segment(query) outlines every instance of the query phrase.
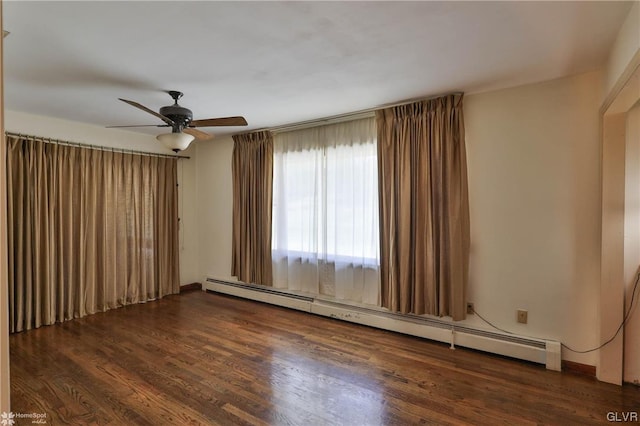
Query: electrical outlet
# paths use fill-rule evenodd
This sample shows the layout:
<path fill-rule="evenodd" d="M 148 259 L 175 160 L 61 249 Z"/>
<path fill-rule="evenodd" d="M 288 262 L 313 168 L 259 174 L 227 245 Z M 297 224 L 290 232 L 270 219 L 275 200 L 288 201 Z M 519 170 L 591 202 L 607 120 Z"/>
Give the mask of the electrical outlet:
<path fill-rule="evenodd" d="M 517 310 L 517 322 L 520 323 L 527 324 L 528 318 L 528 311 L 526 310 Z"/>
<path fill-rule="evenodd" d="M 474 304 L 471 302 L 467 302 L 466 307 L 466 313 L 469 314 L 474 314 Z"/>

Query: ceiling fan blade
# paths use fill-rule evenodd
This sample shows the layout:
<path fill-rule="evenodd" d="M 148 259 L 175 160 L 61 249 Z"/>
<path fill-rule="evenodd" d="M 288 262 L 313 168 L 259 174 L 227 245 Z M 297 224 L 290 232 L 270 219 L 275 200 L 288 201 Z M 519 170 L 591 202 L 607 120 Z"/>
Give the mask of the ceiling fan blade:
<path fill-rule="evenodd" d="M 192 128 L 184 128 L 182 131 L 193 136 L 198 139 L 202 140 L 207 139 L 212 139 L 214 136 L 205 132 Z"/>
<path fill-rule="evenodd" d="M 106 128 L 124 128 L 143 127 L 171 127 L 167 124 L 163 124 L 165 125 L 124 125 L 106 126 Z"/>
<path fill-rule="evenodd" d="M 228 126 L 245 126 L 248 124 L 244 117 L 238 116 L 233 117 L 226 117 L 205 119 L 199 120 L 195 120 L 191 121 L 189 125 L 195 127 L 205 127 Z"/>
<path fill-rule="evenodd" d="M 141 110 L 153 115 L 159 118 L 163 121 L 171 126 L 174 126 L 175 124 L 172 120 L 136 102 L 120 98 L 118 99 L 122 101 Z"/>

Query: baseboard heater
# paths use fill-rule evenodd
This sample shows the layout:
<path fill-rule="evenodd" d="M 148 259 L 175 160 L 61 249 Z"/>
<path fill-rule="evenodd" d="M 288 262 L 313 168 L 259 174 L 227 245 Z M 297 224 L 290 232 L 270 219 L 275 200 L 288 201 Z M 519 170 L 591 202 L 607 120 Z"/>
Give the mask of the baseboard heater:
<path fill-rule="evenodd" d="M 460 346 L 546 365 L 546 369 L 561 371 L 561 346 L 559 342 L 490 331 L 423 316 L 399 314 L 363 307 L 349 305 L 317 298 L 299 295 L 265 286 L 253 285 L 207 277 L 203 290 L 231 295 L 293 309 L 387 330 L 447 343 L 453 346 Z"/>

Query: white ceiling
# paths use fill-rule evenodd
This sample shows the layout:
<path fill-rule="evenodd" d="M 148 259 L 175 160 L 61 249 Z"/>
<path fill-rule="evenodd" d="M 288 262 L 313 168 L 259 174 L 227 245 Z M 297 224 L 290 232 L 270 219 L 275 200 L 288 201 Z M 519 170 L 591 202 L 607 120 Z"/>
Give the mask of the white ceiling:
<path fill-rule="evenodd" d="M 4 28 L 12 33 L 4 40 L 5 100 L 6 109 L 106 126 L 117 124 L 157 124 L 154 117 L 116 100 L 120 97 L 135 100 L 154 110 L 172 102 L 162 90 L 179 90 L 186 93 L 180 104 L 193 110 L 195 119 L 236 115 L 245 115 L 251 129 L 268 127 L 366 109 L 407 99 L 456 91 L 477 92 L 556 78 L 599 68 L 603 63 L 632 2 L 215 2 L 151 1 L 130 2 L 104 1 L 47 2 L 3 1 Z M 204 128 L 218 135 L 239 132 L 241 128 Z M 161 133 L 158 128 L 132 130 Z"/>

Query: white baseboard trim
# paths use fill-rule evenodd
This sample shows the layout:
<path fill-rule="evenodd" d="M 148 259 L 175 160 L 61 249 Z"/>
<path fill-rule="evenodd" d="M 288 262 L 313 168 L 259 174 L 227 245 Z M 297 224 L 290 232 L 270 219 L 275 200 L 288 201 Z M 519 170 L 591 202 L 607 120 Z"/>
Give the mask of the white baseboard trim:
<path fill-rule="evenodd" d="M 350 322 L 451 344 L 452 347 L 459 346 L 533 362 L 545 365 L 547 369 L 561 371 L 561 346 L 559 342 L 509 334 L 460 325 L 435 318 L 415 315 L 403 315 L 370 308 L 349 305 L 296 294 L 264 286 L 252 285 L 213 278 L 207 278 L 203 286 L 204 290 L 221 293 L 338 319 Z"/>

